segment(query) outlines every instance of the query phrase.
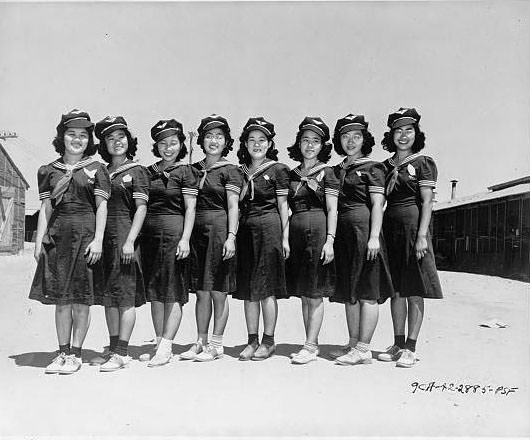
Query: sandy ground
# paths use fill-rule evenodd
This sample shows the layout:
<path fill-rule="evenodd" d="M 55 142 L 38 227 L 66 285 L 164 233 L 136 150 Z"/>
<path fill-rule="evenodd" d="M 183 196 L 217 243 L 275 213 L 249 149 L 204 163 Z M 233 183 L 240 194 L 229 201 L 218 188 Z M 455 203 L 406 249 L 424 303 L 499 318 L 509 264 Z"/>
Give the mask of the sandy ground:
<path fill-rule="evenodd" d="M 241 301 L 231 300 L 229 321 L 225 339 L 225 358 L 211 363 L 194 363 L 175 360 L 168 366 L 152 369 L 135 359 L 127 369 L 112 373 L 102 373 L 85 363 L 79 373 L 71 376 L 45 375 L 44 368 L 54 356 L 56 340 L 53 319 L 54 308 L 26 299 L 35 266 L 30 251 L 22 255 L 0 257 L 0 390 L 0 436 L 150 436 L 356 436 L 493 436 L 530 437 L 530 404 L 529 393 L 530 285 L 500 278 L 448 272 L 440 272 L 445 300 L 426 302 L 426 316 L 417 349 L 421 361 L 412 369 L 396 368 L 393 363 L 375 362 L 368 365 L 341 368 L 325 357 L 325 352 L 347 341 L 343 306 L 326 303 L 325 319 L 320 338 L 322 356 L 318 361 L 302 366 L 290 365 L 288 356 L 304 340 L 299 299 L 281 300 L 276 335 L 278 355 L 264 362 L 238 362 L 237 356 L 247 338 Z M 138 309 L 137 323 L 131 341 L 133 357 L 149 351 L 153 333 L 148 306 Z M 92 322 L 83 352 L 85 361 L 93 356 L 107 341 L 102 307 L 93 307 Z M 195 338 L 194 301 L 185 306 L 183 320 L 173 348 L 175 354 L 184 351 Z M 389 304 L 380 307 L 380 321 L 373 340 L 373 352 L 381 351 L 393 341 Z M 416 390 L 414 383 L 427 384 L 434 381 L 437 386 L 454 383 L 453 391 L 440 387 L 425 391 Z M 507 328 L 485 328 L 478 325 L 492 317 L 509 324 Z M 481 386 L 475 390 L 459 388 L 459 384 Z"/>

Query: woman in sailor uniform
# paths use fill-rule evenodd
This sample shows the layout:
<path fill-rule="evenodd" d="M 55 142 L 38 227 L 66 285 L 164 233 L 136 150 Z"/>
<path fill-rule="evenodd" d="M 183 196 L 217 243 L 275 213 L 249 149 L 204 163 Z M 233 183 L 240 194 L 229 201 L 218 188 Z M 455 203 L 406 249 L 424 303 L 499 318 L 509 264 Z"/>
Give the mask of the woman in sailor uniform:
<path fill-rule="evenodd" d="M 111 196 L 108 202 L 108 213 L 103 245 L 103 263 L 106 287 L 103 297 L 99 298 L 98 304 L 105 306 L 105 315 L 110 338 L 109 351 L 91 364 L 100 364 L 100 371 L 113 371 L 123 368 L 130 359 L 128 355 L 128 345 L 136 319 L 136 307 L 145 304 L 145 293 L 139 255 L 138 238 L 146 214 L 149 189 L 149 176 L 145 167 L 133 161 L 137 148 L 137 139 L 132 137 L 124 118 L 120 116 L 108 116 L 96 124 L 95 133 L 100 142 L 98 146 L 99 155 L 109 164 L 107 168 L 110 174 L 111 184 Z"/>
<path fill-rule="evenodd" d="M 384 162 L 387 174 L 386 190 L 387 202 L 383 226 L 384 234 L 388 249 L 391 273 L 396 296 L 391 302 L 391 310 L 394 332 L 395 343 L 377 357 L 383 361 L 397 361 L 396 365 L 402 367 L 413 367 L 416 361 L 415 351 L 417 338 L 422 324 L 424 312 L 424 298 L 442 299 L 442 292 L 437 272 L 429 229 L 433 203 L 433 191 L 436 185 L 437 169 L 432 158 L 419 154 L 425 143 L 425 136 L 419 127 L 420 116 L 414 108 L 402 108 L 388 116 L 389 131 L 385 133 L 382 142 L 383 148 L 395 154 Z M 405 324 L 406 320 L 408 324 L 407 338 L 405 340 Z"/>
<path fill-rule="evenodd" d="M 229 315 L 229 306 L 226 293 L 234 293 L 236 284 L 236 273 L 235 244 L 239 213 L 239 196 L 242 185 L 242 175 L 239 168 L 224 158 L 232 149 L 233 140 L 230 134 L 230 128 L 225 118 L 218 115 L 212 115 L 201 120 L 198 130 L 198 142 L 205 155 L 204 159 L 192 165 L 200 174 L 199 193 L 197 200 L 195 223 L 191 239 L 192 277 L 192 289 L 197 295 L 195 312 L 198 337 L 196 342 L 185 352 L 180 355 L 181 359 L 204 361 L 212 361 L 223 356 L 223 335 Z M 213 335 L 208 342 L 208 330 L 213 311 Z"/>
<path fill-rule="evenodd" d="M 363 115 L 349 115 L 338 120 L 334 132 L 333 143 L 337 153 L 347 157 L 334 170 L 341 183 L 338 204 L 338 219 L 335 246 L 336 268 L 337 275 L 335 292 L 330 301 L 344 303 L 350 341 L 341 351 L 329 353 L 341 365 L 352 365 L 371 362 L 372 358 L 370 343 L 378 321 L 380 303 L 393 296 L 392 284 L 381 230 L 383 215 L 385 174 L 383 165 L 368 157 L 375 143 Z"/>
<path fill-rule="evenodd" d="M 110 187 L 109 175 L 105 166 L 91 157 L 96 151 L 93 138 L 93 125 L 88 114 L 78 110 L 73 110 L 61 117 L 53 144 L 61 158 L 38 169 L 39 196 L 42 202 L 39 216 L 34 256 L 38 263 L 29 297 L 42 303 L 55 305 L 55 319 L 59 348 L 58 355 L 46 369 L 45 373 L 71 374 L 82 368 L 81 349 L 88 330 L 90 319 L 89 309 L 104 292 L 104 276 L 101 261 L 102 249 Z"/>
<path fill-rule="evenodd" d="M 239 360 L 265 360 L 275 353 L 274 334 L 278 311 L 276 298 L 286 297 L 285 261 L 289 256 L 289 236 L 287 195 L 289 187 L 289 170 L 287 166 L 277 162 L 277 151 L 274 146 L 274 125 L 263 118 L 249 118 L 243 129 L 238 156 L 244 173 L 245 183 L 240 195 L 240 207 L 241 213 L 239 230 L 237 236 L 237 290 L 233 297 L 244 301 L 245 315 L 248 333 L 248 344 L 240 355 Z M 258 348 L 258 333 L 260 310 L 263 314 L 264 331 L 261 343 Z"/>
<path fill-rule="evenodd" d="M 289 229 L 290 256 L 286 264 L 287 291 L 290 296 L 297 296 L 301 298 L 303 318 L 306 340 L 301 350 L 290 357 L 293 364 L 305 364 L 318 358 L 318 338 L 324 315 L 323 297 L 328 297 L 333 293 L 335 272 L 333 263 L 334 253 L 333 246 L 337 221 L 337 202 L 339 182 L 332 169 L 325 164 L 330 160 L 332 146 L 330 142 L 329 127 L 318 117 L 306 117 L 300 124 L 294 145 L 288 148 L 290 158 L 302 163 L 290 171 L 290 187 L 288 201 L 292 213 Z"/>
<path fill-rule="evenodd" d="M 148 210 L 140 238 L 141 246 L 142 266 L 145 284 L 147 300 L 151 302 L 151 313 L 156 336 L 156 353 L 147 366 L 154 367 L 164 365 L 171 361 L 172 354 L 172 342 L 180 326 L 183 305 L 188 301 L 190 282 L 190 274 L 189 259 L 190 247 L 189 243 L 195 216 L 195 207 L 199 181 L 196 171 L 180 160 L 184 158 L 187 152 L 182 124 L 174 119 L 160 121 L 151 128 L 151 136 L 154 141 L 153 154 L 162 159 L 147 168 L 151 179 L 149 195 Z"/>

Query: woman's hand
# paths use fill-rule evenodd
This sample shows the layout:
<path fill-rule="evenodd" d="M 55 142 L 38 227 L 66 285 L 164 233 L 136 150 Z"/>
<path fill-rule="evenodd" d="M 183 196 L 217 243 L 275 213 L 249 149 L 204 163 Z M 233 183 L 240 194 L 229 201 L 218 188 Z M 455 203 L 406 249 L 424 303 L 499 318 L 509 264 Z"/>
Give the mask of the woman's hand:
<path fill-rule="evenodd" d="M 227 260 L 231 258 L 235 255 L 236 248 L 235 243 L 235 239 L 233 235 L 229 233 L 228 237 L 224 243 L 223 248 L 223 260 Z"/>
<path fill-rule="evenodd" d="M 129 264 L 133 261 L 135 252 L 134 245 L 134 243 L 127 240 L 124 244 L 122 248 L 122 253 L 121 258 L 123 263 L 125 264 Z"/>
<path fill-rule="evenodd" d="M 34 257 L 37 263 L 39 262 L 40 256 L 42 252 L 42 243 L 40 242 L 36 242 L 35 245 L 34 253 Z"/>
<path fill-rule="evenodd" d="M 325 265 L 330 263 L 334 258 L 334 251 L 333 242 L 328 240 L 329 241 L 326 241 L 322 249 L 320 257 L 321 260 L 324 260 L 322 264 Z"/>
<path fill-rule="evenodd" d="M 427 240 L 425 236 L 418 235 L 415 245 L 415 249 L 417 260 L 421 259 L 427 254 L 428 250 Z"/>
<path fill-rule="evenodd" d="M 380 244 L 379 237 L 370 237 L 367 244 L 367 260 L 370 261 L 375 261 L 380 250 Z"/>
<path fill-rule="evenodd" d="M 94 239 L 87 247 L 85 251 L 84 255 L 87 256 L 87 264 L 94 264 L 100 260 L 102 253 L 102 240 L 98 239 Z"/>
<path fill-rule="evenodd" d="M 290 248 L 288 240 L 284 239 L 283 238 L 282 243 L 283 253 L 284 259 L 288 259 L 290 254 Z"/>
<path fill-rule="evenodd" d="M 177 249 L 176 256 L 178 261 L 179 260 L 184 259 L 188 257 L 190 252 L 189 241 L 187 240 L 181 239 L 178 244 Z"/>

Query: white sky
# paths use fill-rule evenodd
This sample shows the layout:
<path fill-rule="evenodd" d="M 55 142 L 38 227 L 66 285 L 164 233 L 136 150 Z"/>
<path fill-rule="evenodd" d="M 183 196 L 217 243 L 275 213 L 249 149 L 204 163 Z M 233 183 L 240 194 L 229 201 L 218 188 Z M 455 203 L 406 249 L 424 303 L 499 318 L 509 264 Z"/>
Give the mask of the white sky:
<path fill-rule="evenodd" d="M 139 160 L 146 165 L 153 162 L 149 129 L 158 119 L 174 117 L 184 123 L 185 130 L 196 130 L 201 118 L 215 112 L 227 116 L 236 139 L 248 117 L 261 115 L 275 123 L 280 160 L 292 166 L 285 149 L 293 141 L 298 125 L 305 115 L 320 115 L 333 130 L 336 120 L 349 112 L 365 114 L 377 143 L 372 156 L 380 161 L 388 156 L 380 145 L 388 113 L 402 106 L 415 106 L 422 115 L 421 125 L 428 139 L 424 153 L 435 158 L 439 169 L 438 201 L 450 198 L 450 178 L 459 178 L 459 195 L 484 191 L 486 186 L 530 174 L 529 122 L 530 60 L 530 2 L 397 2 L 135 3 L 0 3 L 0 130 L 13 130 L 33 145 L 40 163 L 56 158 L 51 143 L 60 115 L 75 106 L 87 110 L 95 121 L 109 114 L 123 114 L 140 142 Z M 36 188 L 36 176 L 25 176 Z M 203 157 L 196 148 L 193 160 Z M 339 162 L 335 154 L 330 163 Z"/>

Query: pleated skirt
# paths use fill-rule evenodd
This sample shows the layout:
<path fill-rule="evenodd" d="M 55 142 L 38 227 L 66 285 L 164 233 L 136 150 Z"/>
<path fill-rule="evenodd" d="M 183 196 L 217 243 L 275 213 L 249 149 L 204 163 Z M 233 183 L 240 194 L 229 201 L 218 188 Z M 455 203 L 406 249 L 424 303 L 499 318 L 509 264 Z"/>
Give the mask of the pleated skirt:
<path fill-rule="evenodd" d="M 367 247 L 370 230 L 370 210 L 368 206 L 360 204 L 351 209 L 338 213 L 337 230 L 335 241 L 336 283 L 335 292 L 329 300 L 333 302 L 348 303 L 354 304 L 360 300 L 374 300 L 381 303 L 394 295 L 389 266 L 385 248 L 384 237 L 380 235 L 380 251 L 375 261 L 367 261 Z"/>
<path fill-rule="evenodd" d="M 401 297 L 420 296 L 425 298 L 440 299 L 443 295 L 436 267 L 431 237 L 427 236 L 428 249 L 425 257 L 418 261 L 415 254 L 415 245 L 419 222 L 419 209 L 417 205 L 410 205 L 406 206 L 396 205 L 387 208 L 384 215 L 383 230 L 387 245 L 390 267 L 394 289 Z"/>
<path fill-rule="evenodd" d="M 85 250 L 94 238 L 95 228 L 95 215 L 94 211 L 62 212 L 59 207 L 52 215 L 48 224 L 48 228 L 43 238 L 41 253 L 30 291 L 29 298 L 45 304 L 53 304 L 60 305 L 75 304 L 94 305 L 96 297 L 102 297 L 105 287 L 103 267 L 101 261 L 94 264 L 88 264 L 86 259 Z"/>
<path fill-rule="evenodd" d="M 320 256 L 327 237 L 327 217 L 323 210 L 317 209 L 295 212 L 291 217 L 289 232 L 290 255 L 286 262 L 286 277 L 288 294 L 293 296 L 314 298 L 327 297 L 333 294 L 335 278 L 335 261 L 323 266 Z"/>
<path fill-rule="evenodd" d="M 223 247 L 228 235 L 228 223 L 226 210 L 214 210 L 204 211 L 196 211 L 194 228 L 191 238 L 191 253 L 192 291 L 203 290 L 233 293 L 236 289 L 236 271 L 237 261 L 235 256 L 227 260 L 223 260 Z"/>
<path fill-rule="evenodd" d="M 128 214 L 122 215 L 108 215 L 103 244 L 103 264 L 105 276 L 105 290 L 103 296 L 96 298 L 96 304 L 108 307 L 127 307 L 134 306 L 138 307 L 145 304 L 146 300 L 143 275 L 141 265 L 141 259 L 138 239 L 135 245 L 135 256 L 133 261 L 128 264 L 124 264 L 122 260 L 122 249 L 131 228 L 132 222 Z"/>
<path fill-rule="evenodd" d="M 178 214 L 172 215 L 148 215 L 145 220 L 140 239 L 141 260 L 147 301 L 156 301 L 164 303 L 176 302 L 183 304 L 188 303 L 191 276 L 190 269 L 190 257 L 177 261 L 176 254 L 179 241 L 182 236 L 184 217 Z"/>
<path fill-rule="evenodd" d="M 237 237 L 237 249 L 238 253 L 237 264 L 237 289 L 232 297 L 243 300 L 257 301 L 269 297 L 286 298 L 285 260 L 283 256 L 282 241 L 282 232 L 280 218 L 277 211 L 265 211 L 260 213 L 241 217 Z"/>

